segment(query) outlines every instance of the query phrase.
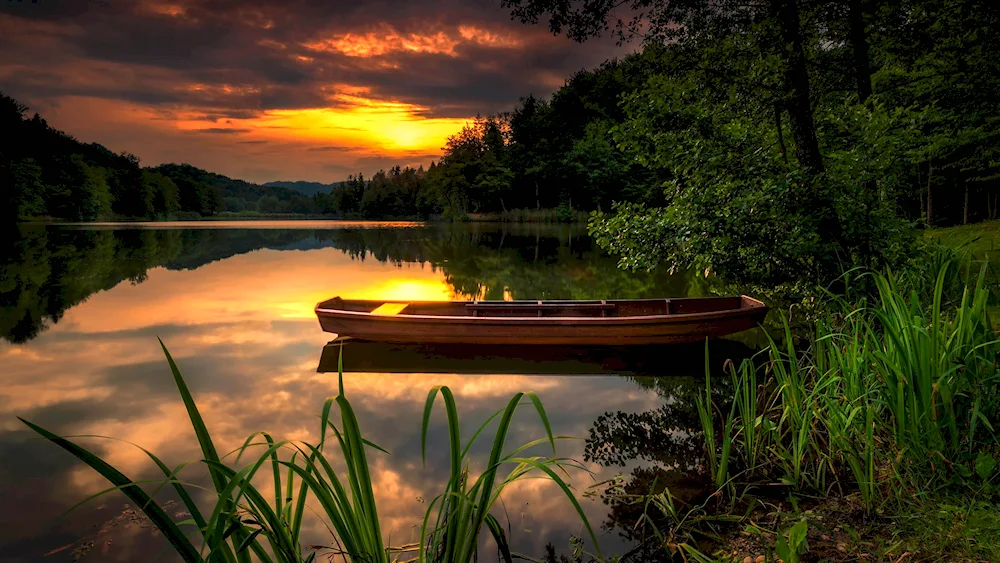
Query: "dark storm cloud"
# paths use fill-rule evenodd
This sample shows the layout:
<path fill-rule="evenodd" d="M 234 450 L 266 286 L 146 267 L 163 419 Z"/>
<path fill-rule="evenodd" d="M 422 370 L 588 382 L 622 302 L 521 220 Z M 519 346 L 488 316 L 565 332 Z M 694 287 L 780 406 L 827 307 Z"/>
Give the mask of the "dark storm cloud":
<path fill-rule="evenodd" d="M 546 94 L 558 86 L 558 79 L 622 51 L 604 40 L 579 46 L 561 37 L 551 37 L 544 28 L 514 23 L 496 1 L 486 0 L 384 0 L 373 2 L 298 0 L 279 2 L 260 0 L 150 0 L 138 2 L 126 1 L 46 2 L 44 9 L 0 10 L 0 48 L 25 62 L 22 66 L 5 62 L 4 81 L 29 98 L 77 95 L 111 98 L 152 105 L 180 105 L 204 109 L 204 118 L 243 117 L 265 110 L 329 107 L 340 102 L 330 92 L 331 85 L 344 84 L 367 88 L 373 98 L 395 100 L 425 107 L 427 117 L 462 117 L 509 108 L 522 94 Z M 391 36 L 456 42 L 447 52 L 397 48 L 371 57 L 349 56 L 333 47 L 317 48 L 322 42 L 340 39 L 351 33 L 357 42 Z"/>

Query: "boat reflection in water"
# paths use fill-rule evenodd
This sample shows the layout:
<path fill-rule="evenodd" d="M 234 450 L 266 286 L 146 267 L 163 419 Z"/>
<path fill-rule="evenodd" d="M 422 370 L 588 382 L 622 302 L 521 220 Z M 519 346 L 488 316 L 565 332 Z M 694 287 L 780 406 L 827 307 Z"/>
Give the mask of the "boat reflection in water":
<path fill-rule="evenodd" d="M 344 372 L 400 374 L 426 373 L 431 374 L 582 375 L 617 375 L 637 377 L 678 376 L 705 377 L 705 343 L 617 347 L 609 346 L 595 347 L 444 344 L 402 344 L 369 342 L 341 336 L 324 346 L 317 369 L 321 373 L 337 373 L 342 352 Z M 709 365 L 719 366 L 727 360 L 738 361 L 751 355 L 753 350 L 744 343 L 720 338 L 709 343 Z"/>

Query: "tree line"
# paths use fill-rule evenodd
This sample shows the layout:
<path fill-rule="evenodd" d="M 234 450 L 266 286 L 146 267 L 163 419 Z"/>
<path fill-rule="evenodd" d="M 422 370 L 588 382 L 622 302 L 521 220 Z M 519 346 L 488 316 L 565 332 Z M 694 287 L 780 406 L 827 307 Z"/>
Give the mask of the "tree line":
<path fill-rule="evenodd" d="M 117 154 L 97 143 L 84 143 L 52 127 L 38 113 L 28 118 L 27 107 L 10 97 L 0 93 L 0 212 L 4 223 L 44 217 L 67 220 L 86 221 L 117 219 L 190 219 L 227 213 L 244 214 L 314 214 L 333 213 L 328 192 L 311 197 L 291 189 L 273 186 L 263 186 L 209 172 L 187 164 L 165 164 L 153 167 L 141 167 L 138 157 L 128 153 Z"/>
<path fill-rule="evenodd" d="M 363 174 L 353 175 L 333 189 L 333 208 L 343 215 L 357 214 L 369 218 L 397 215 L 440 215 L 446 218 L 461 218 L 471 213 L 501 213 L 517 209 L 564 209 L 588 211 L 609 209 L 614 201 L 657 202 L 663 200 L 654 173 L 617 147 L 610 131 L 625 118 L 620 102 L 621 96 L 640 87 L 659 65 L 659 50 L 648 48 L 623 60 L 612 59 L 592 70 L 580 70 L 548 99 L 526 95 L 512 111 L 474 118 L 456 134 L 446 140 L 442 158 L 425 168 L 394 168 L 365 180 Z"/>

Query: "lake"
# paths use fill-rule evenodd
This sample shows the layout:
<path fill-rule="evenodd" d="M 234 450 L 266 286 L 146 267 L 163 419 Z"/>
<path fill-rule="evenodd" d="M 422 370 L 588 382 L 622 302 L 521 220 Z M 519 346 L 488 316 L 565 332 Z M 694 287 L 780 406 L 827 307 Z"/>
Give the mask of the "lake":
<path fill-rule="evenodd" d="M 263 430 L 281 438 L 318 440 L 318 414 L 325 398 L 337 393 L 336 354 L 312 313 L 316 302 L 334 296 L 385 300 L 510 299 L 603 299 L 704 295 L 709 289 L 703 277 L 663 272 L 624 272 L 576 225 L 350 223 L 300 221 L 157 224 L 23 225 L 0 244 L 0 527 L 0 558 L 7 562 L 48 561 L 175 561 L 167 545 L 117 492 L 93 500 L 64 515 L 73 505 L 110 486 L 99 475 L 51 443 L 39 439 L 14 417 L 21 416 L 61 435 L 113 436 L 77 440 L 136 480 L 157 478 L 156 468 L 133 443 L 153 451 L 171 467 L 201 455 L 156 337 L 162 338 L 178 362 L 221 452 L 236 449 L 251 432 Z M 445 384 L 455 392 L 466 436 L 518 391 L 535 391 L 545 405 L 555 434 L 580 438 L 559 442 L 559 454 L 581 460 L 593 473 L 572 472 L 574 488 L 588 516 L 606 553 L 624 553 L 632 546 L 628 523 L 636 508 L 602 500 L 603 482 L 622 473 L 622 487 L 637 493 L 657 479 L 679 489 L 697 486 L 690 474 L 702 451 L 688 430 L 698 425 L 693 397 L 704 384 L 704 346 L 660 348 L 638 352 L 569 349 L 507 354 L 470 350 L 349 343 L 344 346 L 344 383 L 366 437 L 392 454 L 371 453 L 370 460 L 383 529 L 394 545 L 414 541 L 427 503 L 442 489 L 448 472 L 443 408 L 434 412 L 426 468 L 420 461 L 420 419 L 429 388 Z M 570 538 L 583 532 L 573 509 L 552 483 L 531 479 L 508 490 L 503 499 L 512 545 L 519 552 L 541 558 L 550 542 L 557 554 L 570 553 Z M 749 353 L 755 335 L 713 342 L 710 349 L 711 369 Z M 536 415 L 528 408 L 521 410 L 508 443 L 513 447 L 544 435 Z M 304 543 L 330 545 L 330 536 L 318 522 L 310 525 Z M 485 441 L 471 451 L 483 462 L 491 445 Z M 191 478 L 205 485 L 199 469 L 190 470 Z M 179 512 L 167 494 L 156 498 Z"/>

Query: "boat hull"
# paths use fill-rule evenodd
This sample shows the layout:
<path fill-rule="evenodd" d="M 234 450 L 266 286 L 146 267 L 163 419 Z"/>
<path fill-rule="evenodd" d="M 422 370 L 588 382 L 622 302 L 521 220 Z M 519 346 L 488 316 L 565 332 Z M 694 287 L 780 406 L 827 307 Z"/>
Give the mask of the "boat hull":
<path fill-rule="evenodd" d="M 545 317 L 492 317 L 409 315 L 379 316 L 357 311 L 346 311 L 323 306 L 330 302 L 319 304 L 316 311 L 322 329 L 327 332 L 373 342 L 404 343 L 543 345 L 631 346 L 698 342 L 754 328 L 762 322 L 768 308 L 758 301 L 743 297 L 743 303 L 748 305 L 733 309 L 689 314 L 673 314 L 614 317 L 579 317 L 567 316 Z"/>

